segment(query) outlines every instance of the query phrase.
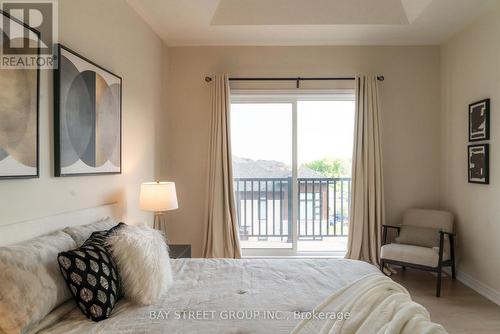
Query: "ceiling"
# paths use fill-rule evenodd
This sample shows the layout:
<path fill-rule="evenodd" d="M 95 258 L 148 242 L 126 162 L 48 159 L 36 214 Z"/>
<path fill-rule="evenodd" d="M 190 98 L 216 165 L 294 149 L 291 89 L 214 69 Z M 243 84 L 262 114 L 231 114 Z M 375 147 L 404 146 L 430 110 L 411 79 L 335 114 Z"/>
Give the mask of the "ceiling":
<path fill-rule="evenodd" d="M 485 11 L 497 0 L 127 0 L 130 6 L 146 21 L 168 46 L 227 45 L 433 45 L 442 43 Z"/>

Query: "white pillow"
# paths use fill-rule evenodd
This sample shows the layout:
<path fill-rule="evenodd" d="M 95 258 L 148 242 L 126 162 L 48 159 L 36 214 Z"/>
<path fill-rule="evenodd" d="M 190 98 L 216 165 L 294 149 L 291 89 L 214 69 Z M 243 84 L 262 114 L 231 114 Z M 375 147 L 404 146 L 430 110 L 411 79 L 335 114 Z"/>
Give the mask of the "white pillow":
<path fill-rule="evenodd" d="M 110 247 L 111 252 L 117 266 L 119 276 L 121 277 L 122 287 L 125 297 L 137 303 L 145 305 L 149 305 L 158 301 L 163 294 L 168 290 L 173 283 L 173 280 L 167 246 L 164 237 L 160 232 L 145 225 L 128 225 L 113 232 L 108 238 L 107 242 Z"/>
<path fill-rule="evenodd" d="M 112 218 L 108 217 L 95 222 L 84 225 L 68 227 L 64 228 L 63 231 L 71 236 L 75 241 L 79 248 L 90 236 L 93 232 L 98 231 L 108 230 L 117 224 L 115 222 Z"/>
<path fill-rule="evenodd" d="M 54 308 L 69 299 L 71 295 L 59 270 L 57 259 L 58 253 L 72 249 L 76 247 L 75 241 L 67 234 L 61 231 L 56 232 L 6 247 L 0 247 L 0 333 L 16 333 L 25 332 L 46 316 Z"/>

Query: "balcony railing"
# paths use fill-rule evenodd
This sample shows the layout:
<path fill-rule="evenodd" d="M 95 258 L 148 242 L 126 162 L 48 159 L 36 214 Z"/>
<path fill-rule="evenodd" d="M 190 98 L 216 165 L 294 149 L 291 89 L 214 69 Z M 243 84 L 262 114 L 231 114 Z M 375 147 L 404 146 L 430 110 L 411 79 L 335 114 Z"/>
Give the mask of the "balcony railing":
<path fill-rule="evenodd" d="M 256 237 L 260 240 L 265 240 L 276 237 L 290 241 L 292 237 L 292 178 L 234 178 L 234 187 L 240 233 L 240 238 L 244 240 L 250 237 Z M 325 237 L 347 236 L 349 220 L 348 216 L 351 191 L 351 178 L 297 178 L 297 231 L 299 240 L 321 240 Z"/>

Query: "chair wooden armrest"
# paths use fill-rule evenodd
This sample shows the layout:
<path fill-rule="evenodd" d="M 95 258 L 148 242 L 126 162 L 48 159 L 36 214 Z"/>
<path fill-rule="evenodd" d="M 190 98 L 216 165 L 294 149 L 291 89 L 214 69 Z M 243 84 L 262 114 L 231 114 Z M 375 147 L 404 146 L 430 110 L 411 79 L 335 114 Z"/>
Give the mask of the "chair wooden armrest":
<path fill-rule="evenodd" d="M 388 225 L 384 224 L 383 226 L 382 224 L 383 232 L 383 236 L 382 245 L 385 245 L 386 243 L 387 236 L 387 232 L 389 228 L 398 230 L 397 231 L 399 237 L 400 229 L 401 229 L 401 225 Z"/>
<path fill-rule="evenodd" d="M 384 228 L 391 228 L 399 230 L 401 229 L 401 225 L 389 225 L 385 224 L 381 226 Z"/>
<path fill-rule="evenodd" d="M 440 243 L 439 256 L 439 260 L 442 261 L 443 252 L 444 236 L 448 235 L 449 239 L 450 251 L 450 256 L 452 263 L 452 278 L 454 279 L 456 278 L 455 267 L 455 244 L 454 239 L 456 235 L 455 233 L 443 231 L 441 230 L 439 231 L 440 235 Z"/>
<path fill-rule="evenodd" d="M 456 235 L 455 233 L 449 232 L 444 231 L 440 230 L 439 233 L 445 235 L 445 234 L 449 236 L 450 237 L 455 237 Z"/>

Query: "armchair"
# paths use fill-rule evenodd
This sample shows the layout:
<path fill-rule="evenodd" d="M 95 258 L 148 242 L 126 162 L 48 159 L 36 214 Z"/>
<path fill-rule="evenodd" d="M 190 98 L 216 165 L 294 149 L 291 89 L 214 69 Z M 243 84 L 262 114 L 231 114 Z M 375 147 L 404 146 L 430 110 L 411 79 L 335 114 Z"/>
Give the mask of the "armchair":
<path fill-rule="evenodd" d="M 453 224 L 453 217 L 451 213 L 445 211 L 414 209 L 410 209 L 405 212 L 403 219 L 402 224 L 397 226 L 383 225 L 382 236 L 382 243 L 380 265 L 380 269 L 383 271 L 385 265 L 390 264 L 400 266 L 404 269 L 408 267 L 437 273 L 437 279 L 436 296 L 440 298 L 441 290 L 442 267 L 451 266 L 452 278 L 456 279 L 455 270 L 455 258 Z M 398 236 L 395 243 L 387 244 L 387 234 L 389 229 L 396 229 Z"/>

